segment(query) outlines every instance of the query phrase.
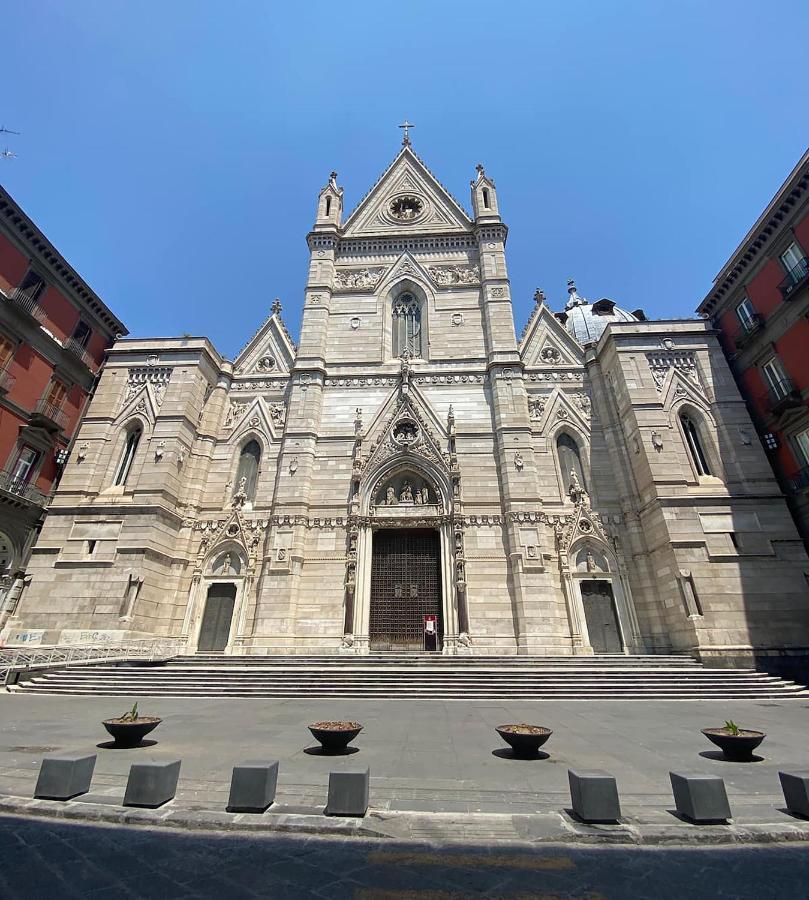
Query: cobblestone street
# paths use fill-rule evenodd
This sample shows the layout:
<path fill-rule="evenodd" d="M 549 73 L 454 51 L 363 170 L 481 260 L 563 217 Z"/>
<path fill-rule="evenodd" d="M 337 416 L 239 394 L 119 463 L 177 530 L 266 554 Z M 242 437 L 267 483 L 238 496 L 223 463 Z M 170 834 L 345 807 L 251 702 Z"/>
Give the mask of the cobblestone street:
<path fill-rule="evenodd" d="M 561 846 L 522 847 L 414 844 L 314 837 L 254 837 L 91 826 L 4 817 L 0 819 L 0 896 L 5 900 L 33 900 L 37 898 L 222 898 L 329 898 L 437 900 L 475 896 L 548 900 L 643 900 L 687 897 L 700 898 L 806 897 L 809 880 L 809 857 L 804 846 L 773 846 L 673 849 Z"/>

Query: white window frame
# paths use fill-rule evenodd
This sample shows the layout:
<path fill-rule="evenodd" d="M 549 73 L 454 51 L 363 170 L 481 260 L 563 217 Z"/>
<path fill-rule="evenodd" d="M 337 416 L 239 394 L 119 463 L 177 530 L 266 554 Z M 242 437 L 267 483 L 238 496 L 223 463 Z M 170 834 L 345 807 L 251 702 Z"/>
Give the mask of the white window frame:
<path fill-rule="evenodd" d="M 799 460 L 803 466 L 809 466 L 809 427 L 794 435 L 793 440 L 794 445 L 800 458 Z"/>
<path fill-rule="evenodd" d="M 749 298 L 745 295 L 736 307 L 736 315 L 745 331 L 751 331 L 755 326 L 755 321 L 756 311 Z"/>
<path fill-rule="evenodd" d="M 778 357 L 775 355 L 762 364 L 761 368 L 765 381 L 774 397 L 781 399 L 789 393 L 788 385 L 789 381 L 788 377 Z"/>
<path fill-rule="evenodd" d="M 804 254 L 800 248 L 794 240 L 779 256 L 781 262 L 787 272 L 791 272 L 803 260 Z"/>
<path fill-rule="evenodd" d="M 13 483 L 20 484 L 28 484 L 32 481 L 35 470 L 43 454 L 35 448 L 28 445 L 22 445 L 17 451 L 12 468 L 11 478 Z M 30 458 L 25 458 L 26 454 L 30 454 Z"/>

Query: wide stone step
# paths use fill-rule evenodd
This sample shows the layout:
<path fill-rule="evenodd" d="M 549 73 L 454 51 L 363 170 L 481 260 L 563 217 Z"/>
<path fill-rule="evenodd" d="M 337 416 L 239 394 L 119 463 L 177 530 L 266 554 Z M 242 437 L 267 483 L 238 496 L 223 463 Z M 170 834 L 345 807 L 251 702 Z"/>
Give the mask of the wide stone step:
<path fill-rule="evenodd" d="M 48 669 L 15 686 L 14 691 L 27 693 L 102 696 L 201 698 L 379 700 L 397 699 L 502 701 L 507 700 L 722 700 L 807 699 L 809 692 L 804 686 L 750 669 L 708 669 L 686 656 L 639 657 L 613 656 L 551 658 L 547 657 L 444 657 L 428 654 L 387 654 L 359 656 L 295 656 L 227 657 L 208 654 L 191 657 L 176 657 L 164 665 L 102 664 Z"/>

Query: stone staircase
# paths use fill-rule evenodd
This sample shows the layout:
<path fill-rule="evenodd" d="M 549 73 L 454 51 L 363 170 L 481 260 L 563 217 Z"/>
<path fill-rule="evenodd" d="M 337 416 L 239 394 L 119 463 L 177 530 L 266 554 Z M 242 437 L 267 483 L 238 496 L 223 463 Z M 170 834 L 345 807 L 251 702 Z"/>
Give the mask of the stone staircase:
<path fill-rule="evenodd" d="M 809 698 L 807 687 L 754 670 L 706 668 L 688 656 L 627 656 L 621 655 L 585 657 L 446 657 L 434 654 L 377 654 L 367 656 L 226 656 L 211 654 L 175 657 L 160 665 L 106 664 L 47 670 L 10 688 L 15 692 L 96 696 L 137 696 L 215 698 L 219 697 L 313 699 L 342 698 L 448 700 L 716 700 Z"/>

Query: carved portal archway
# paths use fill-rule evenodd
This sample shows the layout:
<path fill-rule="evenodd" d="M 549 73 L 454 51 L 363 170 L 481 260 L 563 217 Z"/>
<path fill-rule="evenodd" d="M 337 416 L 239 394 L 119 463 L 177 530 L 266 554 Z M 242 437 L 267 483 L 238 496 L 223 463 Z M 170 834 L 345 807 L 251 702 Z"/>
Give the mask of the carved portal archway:
<path fill-rule="evenodd" d="M 444 654 L 453 654 L 468 643 L 468 629 L 465 600 L 466 587 L 463 524 L 461 509 L 460 474 L 456 458 L 454 417 L 451 411 L 448 422 L 449 439 L 447 450 L 443 450 L 425 418 L 410 401 L 408 383 L 408 362 L 404 359 L 402 387 L 398 403 L 380 435 L 372 444 L 367 457 L 363 452 L 364 438 L 361 413 L 358 409 L 347 540 L 344 649 L 366 654 L 370 650 L 371 590 L 375 533 L 392 529 L 411 529 L 437 532 L 440 553 L 438 579 L 440 586 L 440 617 L 442 625 Z"/>

